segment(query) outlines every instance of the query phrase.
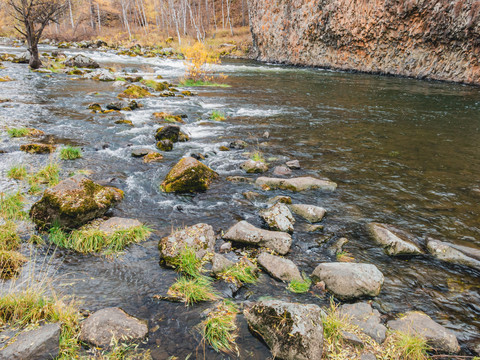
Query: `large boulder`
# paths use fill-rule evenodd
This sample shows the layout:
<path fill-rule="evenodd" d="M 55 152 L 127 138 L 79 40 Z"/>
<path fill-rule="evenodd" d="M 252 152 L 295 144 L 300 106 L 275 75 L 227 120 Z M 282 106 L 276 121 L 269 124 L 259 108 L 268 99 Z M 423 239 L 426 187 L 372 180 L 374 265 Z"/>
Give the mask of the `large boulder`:
<path fill-rule="evenodd" d="M 112 345 L 112 340 L 123 342 L 130 342 L 143 339 L 148 333 L 147 325 L 135 318 L 127 314 L 122 309 L 115 307 L 98 310 L 88 317 L 82 324 L 79 337 L 81 341 L 88 343 L 101 348 L 106 348 Z"/>
<path fill-rule="evenodd" d="M 324 208 L 312 205 L 304 204 L 293 204 L 289 206 L 291 211 L 296 214 L 302 217 L 308 221 L 312 223 L 318 222 L 322 220 L 326 212 Z"/>
<path fill-rule="evenodd" d="M 250 224 L 246 221 L 240 221 L 229 229 L 223 237 L 224 239 L 249 244 L 249 245 L 262 246 L 271 249 L 282 255 L 286 254 L 290 249 L 293 240 L 289 234 L 282 232 L 270 231 L 258 228 Z"/>
<path fill-rule="evenodd" d="M 457 339 L 454 333 L 433 320 L 427 315 L 421 312 L 412 311 L 407 313 L 402 317 L 396 320 L 392 320 L 387 323 L 388 328 L 395 331 L 399 331 L 424 338 L 433 349 L 440 352 L 453 353 L 457 353 L 460 349 Z"/>
<path fill-rule="evenodd" d="M 65 65 L 69 67 L 92 68 L 98 68 L 100 67 L 98 63 L 92 59 L 80 54 L 68 59 L 65 61 Z"/>
<path fill-rule="evenodd" d="M 317 189 L 325 191 L 334 191 L 338 185 L 332 181 L 326 180 L 322 180 L 311 177 L 300 177 L 288 179 L 276 178 L 263 177 L 259 177 L 255 182 L 257 186 L 267 189 L 281 189 L 295 191 L 302 191 L 314 189 Z"/>
<path fill-rule="evenodd" d="M 156 141 L 169 140 L 174 143 L 179 141 L 180 128 L 178 125 L 168 124 L 164 126 L 157 129 L 155 137 Z"/>
<path fill-rule="evenodd" d="M 262 217 L 269 227 L 273 230 L 277 231 L 290 232 L 290 233 L 294 231 L 293 224 L 295 223 L 295 219 L 286 205 L 282 203 L 278 202 L 269 208 L 264 210 L 260 213 Z"/>
<path fill-rule="evenodd" d="M 192 157 L 185 157 L 178 162 L 170 171 L 165 178 L 161 185 L 162 190 L 166 192 L 176 192 L 183 193 L 203 191 L 207 190 L 214 179 L 218 178 L 218 174 L 207 166 Z"/>
<path fill-rule="evenodd" d="M 293 280 L 297 280 L 302 281 L 303 279 L 297 266 L 290 260 L 264 252 L 263 251 L 257 259 L 258 263 L 273 277 L 277 279 L 282 281 L 289 282 Z"/>
<path fill-rule="evenodd" d="M 289 360 L 321 360 L 323 347 L 323 338 L 322 311 L 319 306 L 311 304 L 306 304 L 290 303 L 277 300 L 267 300 L 258 302 L 246 307 L 243 312 L 250 328 L 252 332 L 261 337 L 269 347 L 274 358 Z"/>
<path fill-rule="evenodd" d="M 61 328 L 59 323 L 50 324 L 44 325 L 34 330 L 27 331 L 20 334 L 13 343 L 9 344 L 6 348 L 0 350 L 0 360 L 25 360 L 29 359 L 36 360 L 48 360 L 57 358 L 59 355 L 59 345 Z"/>
<path fill-rule="evenodd" d="M 352 299 L 364 296 L 376 296 L 379 294 L 384 281 L 384 277 L 374 264 L 370 264 L 334 262 L 332 263 L 323 263 L 317 266 L 313 272 L 312 277 L 314 281 L 323 281 L 328 289 L 339 298 L 344 299 Z"/>
<path fill-rule="evenodd" d="M 387 328 L 382 324 L 380 314 L 377 310 L 372 308 L 370 304 L 366 302 L 358 302 L 360 303 L 348 304 L 344 304 L 339 307 L 339 312 L 341 316 L 346 316 L 349 322 L 357 326 L 364 333 L 380 344 L 385 340 Z"/>
<path fill-rule="evenodd" d="M 372 222 L 368 224 L 368 229 L 375 241 L 379 244 L 383 246 L 385 253 L 391 256 L 418 255 L 423 253 L 421 249 L 413 242 L 413 236 L 405 232 L 390 225 Z"/>
<path fill-rule="evenodd" d="M 473 257 L 469 256 L 469 253 L 465 253 L 458 249 L 453 247 L 451 244 L 434 239 L 430 238 L 427 238 L 427 248 L 430 253 L 434 256 L 440 260 L 456 264 L 459 264 L 471 267 L 480 270 L 480 261 Z M 465 251 L 468 251 L 468 248 L 465 248 Z"/>
<path fill-rule="evenodd" d="M 123 198 L 123 192 L 116 188 L 103 186 L 96 183 L 82 175 L 76 175 L 72 177 L 62 181 L 54 187 L 45 190 L 42 198 L 33 205 L 30 211 L 30 215 L 34 222 L 41 228 L 48 227 L 55 224 L 61 227 L 70 228 L 74 228 L 82 225 L 93 219 L 104 215 L 109 209 Z"/>
<path fill-rule="evenodd" d="M 168 236 L 161 239 L 159 243 L 160 257 L 169 265 L 172 263 L 184 249 L 188 247 L 194 249 L 198 258 L 203 258 L 207 252 L 214 253 L 215 235 L 213 228 L 209 224 L 200 223 L 177 231 Z"/>

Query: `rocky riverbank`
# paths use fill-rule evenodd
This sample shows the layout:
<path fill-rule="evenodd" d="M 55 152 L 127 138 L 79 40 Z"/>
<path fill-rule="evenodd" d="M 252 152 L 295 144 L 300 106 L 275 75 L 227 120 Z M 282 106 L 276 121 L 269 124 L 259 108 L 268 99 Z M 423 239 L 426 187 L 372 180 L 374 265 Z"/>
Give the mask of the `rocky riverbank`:
<path fill-rule="evenodd" d="M 368 1 L 354 2 L 343 0 L 314 1 L 292 0 L 279 2 L 273 1 L 249 0 L 249 9 L 251 29 L 258 60 L 306 66 L 313 66 L 352 71 L 405 76 L 418 78 L 451 81 L 469 84 L 480 85 L 480 45 L 478 41 L 480 34 L 480 8 L 475 1 L 450 1 L 446 0 L 422 1 L 397 0 L 391 1 Z"/>

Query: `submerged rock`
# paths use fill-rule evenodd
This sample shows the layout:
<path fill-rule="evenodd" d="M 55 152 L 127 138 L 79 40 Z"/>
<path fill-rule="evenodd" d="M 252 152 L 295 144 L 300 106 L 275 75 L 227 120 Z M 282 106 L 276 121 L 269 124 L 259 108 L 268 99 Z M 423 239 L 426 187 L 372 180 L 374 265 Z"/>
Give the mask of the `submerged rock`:
<path fill-rule="evenodd" d="M 293 280 L 297 280 L 302 281 L 303 279 L 297 266 L 290 260 L 277 256 L 264 252 L 263 251 L 257 259 L 259 264 L 274 278 L 282 281 L 289 282 Z"/>
<path fill-rule="evenodd" d="M 268 165 L 261 161 L 255 161 L 250 159 L 246 161 L 240 165 L 241 169 L 242 169 L 248 173 L 262 173 L 268 171 Z"/>
<path fill-rule="evenodd" d="M 33 359 L 39 360 L 54 359 L 59 356 L 59 345 L 61 328 L 60 323 L 54 323 L 45 325 L 33 330 L 23 332 L 16 338 L 15 342 L 11 343 L 7 347 L 0 350 L 0 360 Z"/>
<path fill-rule="evenodd" d="M 304 204 L 294 204 L 289 206 L 290 210 L 294 213 L 302 217 L 308 221 L 312 223 L 321 221 L 327 211 L 324 208 L 312 205 Z"/>
<path fill-rule="evenodd" d="M 423 253 L 417 245 L 412 240 L 413 236 L 390 225 L 378 223 L 368 223 L 368 229 L 376 242 L 384 247 L 384 252 L 391 256 L 412 255 L 418 255 Z"/>
<path fill-rule="evenodd" d="M 457 249 L 452 246 L 448 243 L 437 240 L 431 238 L 427 238 L 427 248 L 430 253 L 434 256 L 440 260 L 456 264 L 459 264 L 478 269 L 480 270 L 480 261 Z"/>
<path fill-rule="evenodd" d="M 323 263 L 317 266 L 312 274 L 312 278 L 316 281 L 323 281 L 327 288 L 331 292 L 341 299 L 351 299 L 366 296 L 376 296 L 379 294 L 384 281 L 384 277 L 374 264 L 370 264 L 334 262 L 332 263 Z"/>
<path fill-rule="evenodd" d="M 294 231 L 293 224 L 295 223 L 295 219 L 286 205 L 282 203 L 278 202 L 269 208 L 260 212 L 261 216 L 271 229 L 277 231 L 290 232 L 290 233 Z"/>
<path fill-rule="evenodd" d="M 212 226 L 202 223 L 200 223 L 175 232 L 168 236 L 161 239 L 159 243 L 159 249 L 161 258 L 165 261 L 167 265 L 171 265 L 171 264 L 183 250 L 187 247 L 194 249 L 198 258 L 203 258 L 207 252 L 214 253 L 215 235 Z"/>
<path fill-rule="evenodd" d="M 104 215 L 109 209 L 123 198 L 123 192 L 116 188 L 102 186 L 82 175 L 76 175 L 63 181 L 51 188 L 45 190 L 42 198 L 33 205 L 30 211 L 30 215 L 33 220 L 40 228 L 49 227 L 53 224 L 67 228 L 74 228 L 82 225 L 93 219 Z"/>
<path fill-rule="evenodd" d="M 360 330 L 380 344 L 385 340 L 387 328 L 381 323 L 380 313 L 375 308 L 374 310 L 368 302 L 360 302 L 359 303 L 349 304 L 344 304 L 339 307 L 339 315 L 348 317 L 348 321 L 352 324 L 358 326 L 359 330 Z"/>
<path fill-rule="evenodd" d="M 20 150 L 28 153 L 37 154 L 41 154 L 52 153 L 56 150 L 54 145 L 44 144 L 25 144 L 20 146 Z"/>
<path fill-rule="evenodd" d="M 80 340 L 98 347 L 106 348 L 112 345 L 113 340 L 125 343 L 143 339 L 147 335 L 148 331 L 147 325 L 135 318 L 127 314 L 122 309 L 115 307 L 98 310 L 88 317 L 82 324 L 79 337 Z"/>
<path fill-rule="evenodd" d="M 414 311 L 406 313 L 403 317 L 396 320 L 392 320 L 387 323 L 388 328 L 392 330 L 405 332 L 409 334 L 418 336 L 426 339 L 428 343 L 434 350 L 449 353 L 457 353 L 460 349 L 457 339 L 453 332 L 447 329 L 433 320 L 426 314 L 419 312 Z"/>
<path fill-rule="evenodd" d="M 183 193 L 204 191 L 208 189 L 213 180 L 218 179 L 218 174 L 207 166 L 192 157 L 187 157 L 180 160 L 170 171 L 161 185 L 162 190 L 166 192 L 176 192 Z"/>
<path fill-rule="evenodd" d="M 291 204 L 292 202 L 292 201 L 291 197 L 287 196 L 280 195 L 272 198 L 268 199 L 267 203 L 272 204 L 274 204 L 278 202 L 280 203 L 287 204 Z"/>
<path fill-rule="evenodd" d="M 270 231 L 257 228 L 246 221 L 241 221 L 231 227 L 223 237 L 224 239 L 244 243 L 251 245 L 267 247 L 282 255 L 286 254 L 290 249 L 293 240 L 289 234 L 282 232 Z"/>
<path fill-rule="evenodd" d="M 302 304 L 285 302 L 278 300 L 265 300 L 253 304 L 244 309 L 244 315 L 252 332 L 258 335 L 263 339 L 270 349 L 274 358 L 290 360 L 321 360 L 323 347 L 323 338 L 322 311 L 319 306 L 311 304 L 306 305 Z"/>
<path fill-rule="evenodd" d="M 256 181 L 256 185 L 268 189 L 281 189 L 295 191 L 302 191 L 314 189 L 317 189 L 325 191 L 334 191 L 338 185 L 332 181 L 326 180 L 322 180 L 311 177 L 302 177 L 287 179 L 277 178 L 259 177 Z"/>
<path fill-rule="evenodd" d="M 65 65 L 69 67 L 91 68 L 98 68 L 100 67 L 98 63 L 92 59 L 80 54 L 79 54 L 65 61 Z"/>

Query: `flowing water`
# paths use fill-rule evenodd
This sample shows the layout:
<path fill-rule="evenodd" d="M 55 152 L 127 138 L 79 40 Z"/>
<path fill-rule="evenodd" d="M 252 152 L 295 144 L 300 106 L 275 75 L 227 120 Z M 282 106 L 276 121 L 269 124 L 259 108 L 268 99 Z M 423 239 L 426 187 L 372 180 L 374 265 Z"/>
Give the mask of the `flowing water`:
<path fill-rule="evenodd" d="M 86 106 L 94 101 L 104 105 L 115 100 L 118 92 L 111 84 L 90 80 L 74 80 L 63 74 L 48 75 L 29 72 L 26 65 L 7 64 L 0 76 L 8 75 L 16 80 L 0 84 L 0 97 L 12 100 L 0 105 L 2 126 L 29 126 L 45 131 L 54 143 L 82 146 L 83 159 L 61 162 L 63 177 L 79 169 L 90 169 L 92 179 L 124 189 L 126 197 L 110 214 L 117 216 L 138 218 L 156 230 L 149 241 L 129 248 L 124 255 L 114 259 L 43 249 L 37 255 L 38 263 L 46 253 L 57 272 L 57 286 L 65 293 L 74 295 L 89 310 L 118 305 L 133 315 L 149 321 L 150 334 L 146 345 L 155 359 L 166 359 L 170 356 L 218 359 L 226 357 L 203 347 L 195 327 L 201 320 L 201 312 L 211 305 L 205 304 L 192 307 L 156 300 L 153 295 L 164 294 L 176 277 L 174 271 L 160 267 L 157 245 L 160 238 L 176 228 L 201 222 L 210 223 L 218 234 L 243 218 L 258 226 L 263 226 L 258 213 L 265 203 L 245 200 L 243 191 L 256 191 L 266 196 L 291 195 L 294 202 L 319 205 L 327 209 L 323 234 L 310 234 L 298 220 L 290 257 L 307 275 L 321 262 L 336 259 L 328 249 L 340 236 L 350 239 L 345 248 L 359 262 L 375 263 L 385 276 L 385 285 L 373 304 L 387 317 L 409 310 L 421 310 L 456 333 L 465 351 L 480 340 L 480 272 L 465 267 L 446 264 L 427 256 L 407 260 L 389 257 L 370 239 L 364 227 L 370 221 L 385 222 L 411 232 L 421 239 L 427 236 L 480 249 L 480 89 L 461 85 L 279 66 L 246 61 L 226 61 L 214 70 L 228 75 L 229 88 L 202 88 L 194 98 L 142 98 L 143 108 L 123 115 L 135 126 L 113 124 L 116 116 L 90 113 Z M 303 169 L 294 171 L 294 176 L 309 175 L 329 178 L 340 185 L 335 193 L 309 192 L 262 191 L 249 184 L 237 184 L 226 181 L 226 176 L 243 174 L 239 166 L 245 159 L 243 150 L 221 152 L 217 149 L 235 139 L 247 140 L 250 150 L 261 150 L 272 167 L 297 158 Z M 207 192 L 193 196 L 161 193 L 159 185 L 169 170 L 181 157 L 193 153 L 209 154 L 204 162 L 222 176 Z M 146 164 L 130 155 L 135 147 L 155 149 L 154 132 L 159 125 L 152 120 L 152 113 L 158 111 L 188 115 L 187 124 L 181 128 L 191 136 L 191 141 L 177 144 L 161 163 Z M 113 53 L 89 52 L 90 56 L 105 66 L 136 71 L 141 75 L 160 75 L 174 83 L 184 74 L 184 66 L 181 60 L 119 56 Z M 29 155 L 17 150 L 26 139 L 10 139 L 2 132 L 0 148 L 9 152 L 0 155 L 0 192 L 16 191 L 18 183 L 5 177 L 10 166 L 21 163 L 37 169 L 52 160 L 48 155 Z M 259 284 L 241 290 L 234 300 L 254 300 L 266 295 L 288 300 L 326 305 L 329 298 L 290 294 L 282 284 L 262 274 Z M 240 359 L 265 359 L 270 355 L 266 346 L 250 334 L 244 320 L 240 317 Z M 209 122 L 208 117 L 213 109 L 225 112 L 229 118 L 224 122 Z M 19 53 L 23 49 L 2 47 L 0 52 Z M 265 130 L 271 134 L 268 139 L 261 138 Z M 71 55 L 80 51 L 66 50 Z"/>

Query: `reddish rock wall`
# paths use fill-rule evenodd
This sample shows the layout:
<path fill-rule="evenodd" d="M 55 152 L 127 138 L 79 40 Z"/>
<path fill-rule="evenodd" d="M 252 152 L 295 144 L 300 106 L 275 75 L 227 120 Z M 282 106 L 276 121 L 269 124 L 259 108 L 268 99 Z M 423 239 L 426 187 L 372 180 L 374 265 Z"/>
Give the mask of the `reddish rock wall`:
<path fill-rule="evenodd" d="M 249 0 L 249 12 L 254 44 L 259 60 L 284 63 L 407 76 L 460 82 L 480 85 L 480 0 L 279 0 Z"/>

